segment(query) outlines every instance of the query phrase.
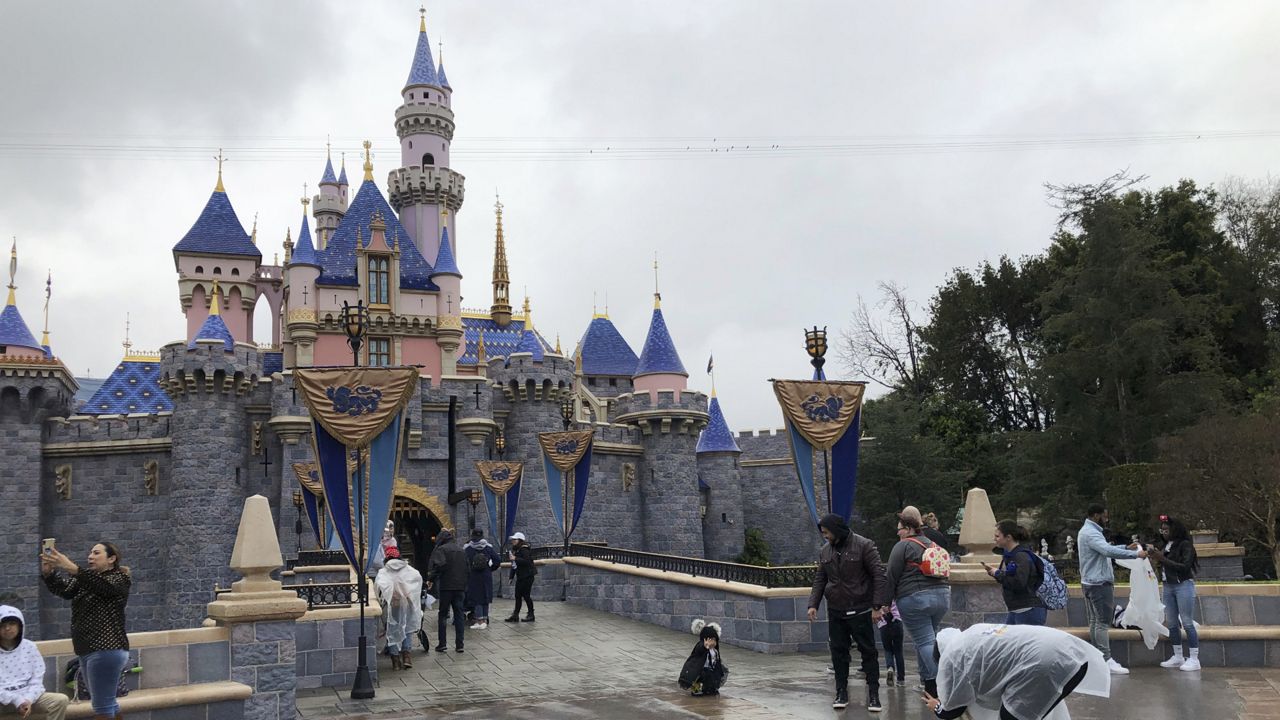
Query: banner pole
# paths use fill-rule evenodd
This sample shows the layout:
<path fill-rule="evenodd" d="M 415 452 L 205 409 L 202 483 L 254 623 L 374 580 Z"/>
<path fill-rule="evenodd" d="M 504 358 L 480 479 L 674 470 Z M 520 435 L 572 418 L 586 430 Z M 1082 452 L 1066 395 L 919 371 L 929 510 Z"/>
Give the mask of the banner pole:
<path fill-rule="evenodd" d="M 572 477 L 575 470 L 571 469 L 563 473 L 564 481 L 564 485 L 562 495 L 562 511 L 563 529 L 562 527 L 564 541 L 563 548 L 566 555 L 568 551 L 569 541 L 570 523 L 568 499 L 568 495 L 571 488 Z"/>
<path fill-rule="evenodd" d="M 375 694 L 368 666 L 367 653 L 367 638 L 365 632 L 365 607 L 367 603 L 367 585 L 365 574 L 367 519 L 365 519 L 363 469 L 360 460 L 360 449 L 353 450 L 356 460 L 356 514 L 358 526 L 359 538 L 357 566 L 358 598 L 360 606 L 360 631 L 356 674 L 351 694 L 351 699 L 371 699 Z"/>
<path fill-rule="evenodd" d="M 824 472 L 826 483 L 828 506 L 829 513 L 834 513 L 834 507 L 832 491 L 832 481 L 830 467 L 830 450 L 823 450 L 824 468 Z"/>

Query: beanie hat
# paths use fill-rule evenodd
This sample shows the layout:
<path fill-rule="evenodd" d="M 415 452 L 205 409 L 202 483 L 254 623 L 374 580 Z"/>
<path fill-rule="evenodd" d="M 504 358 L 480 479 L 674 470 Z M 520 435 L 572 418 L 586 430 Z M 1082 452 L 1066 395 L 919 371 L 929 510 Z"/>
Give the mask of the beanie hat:
<path fill-rule="evenodd" d="M 836 545 L 842 542 L 850 535 L 850 530 L 843 517 L 834 513 L 823 516 L 818 527 L 827 529 L 835 538 Z"/>
<path fill-rule="evenodd" d="M 922 517 L 920 511 L 914 506 L 905 506 L 899 516 L 900 520 L 909 521 L 903 524 L 908 524 L 916 528 L 922 527 L 923 523 Z"/>
<path fill-rule="evenodd" d="M 391 546 L 384 549 L 384 554 L 387 559 L 400 558 L 400 553 L 397 547 Z"/>
<path fill-rule="evenodd" d="M 476 528 L 471 531 L 470 536 L 472 540 L 481 540 L 484 536 L 484 532 L 481 528 Z"/>

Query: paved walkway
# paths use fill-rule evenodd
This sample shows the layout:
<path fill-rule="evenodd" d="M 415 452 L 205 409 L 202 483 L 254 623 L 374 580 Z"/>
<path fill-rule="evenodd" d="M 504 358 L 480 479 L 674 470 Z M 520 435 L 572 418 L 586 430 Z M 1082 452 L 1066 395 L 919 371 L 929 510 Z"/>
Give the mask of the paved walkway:
<path fill-rule="evenodd" d="M 387 658 L 380 658 L 381 685 L 373 701 L 350 701 L 348 688 L 298 692 L 299 717 L 309 720 L 332 718 L 391 720 L 448 717 L 505 720 L 544 718 L 621 718 L 643 720 L 686 718 L 730 718 L 734 720 L 878 717 L 887 720 L 916 720 L 930 717 L 916 691 L 898 687 L 880 691 L 885 711 L 877 715 L 865 712 L 862 684 L 850 682 L 853 704 L 845 711 L 832 711 L 833 682 L 826 654 L 764 655 L 726 645 L 723 656 L 732 673 L 719 698 L 693 698 L 678 689 L 674 681 L 694 642 L 693 636 L 562 603 L 539 603 L 536 624 L 492 623 L 488 631 L 467 631 L 465 654 L 415 652 L 413 670 L 393 671 Z M 1142 668 L 1113 682 L 1113 697 L 1108 700 L 1073 696 L 1068 702 L 1074 720 L 1249 719 L 1280 718 L 1280 670 L 1214 669 L 1195 674 Z M 913 661 L 908 661 L 908 675 L 915 681 Z"/>

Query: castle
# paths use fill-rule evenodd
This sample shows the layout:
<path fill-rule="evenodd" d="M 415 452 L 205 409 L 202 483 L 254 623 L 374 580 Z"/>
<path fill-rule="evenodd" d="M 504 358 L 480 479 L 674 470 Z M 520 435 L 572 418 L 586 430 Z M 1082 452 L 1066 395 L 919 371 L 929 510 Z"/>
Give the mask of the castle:
<path fill-rule="evenodd" d="M 379 187 L 366 141 L 362 178 L 352 196 L 344 161 L 338 173 L 327 159 L 315 196 L 304 198 L 299 230 L 285 239 L 283 264 L 270 266 L 235 212 L 221 173 L 204 209 L 172 248 L 187 333 L 154 355 L 131 352 L 89 397 L 49 345 L 48 334 L 38 343 L 18 311 L 13 250 L 8 301 L 0 316 L 0 431 L 5 455 L 2 491 L 8 513 L 0 588 L 27 612 L 33 637 L 62 637 L 69 629 L 69 607 L 40 588 L 35 556 L 41 537 L 53 537 L 73 558 L 99 540 L 117 541 L 134 577 L 129 628 L 139 631 L 198 625 L 215 588 L 233 580 L 227 567 L 243 500 L 254 493 L 269 497 L 285 556 L 317 545 L 295 496 L 300 487 L 292 466 L 311 461 L 308 415 L 293 390 L 293 368 L 352 363 L 341 314 L 344 303 L 368 305 L 369 322 L 360 365 L 418 365 L 422 378 L 410 406 L 410 430 L 392 515 L 407 556 L 424 563 L 440 527 L 490 527 L 474 462 L 493 458 L 525 462 L 517 525 L 535 545 L 559 545 L 562 536 L 551 513 L 536 433 L 563 429 L 561 401 L 570 400 L 576 427 L 595 429 L 590 489 L 575 540 L 661 553 L 729 561 L 742 551 L 745 528 L 762 529 L 775 564 L 810 561 L 817 545 L 783 433 L 731 433 L 717 398 L 688 388 L 688 376 L 655 295 L 650 326 L 639 356 L 604 312 L 595 314 L 570 353 L 550 345 L 535 327 L 527 297 L 519 313 L 512 308 L 501 204 L 497 203 L 490 308 L 484 311 L 463 310 L 455 217 L 464 204 L 464 176 L 449 166 L 455 126 L 450 82 L 431 54 L 424 15 L 395 121 L 401 162 Z M 270 342 L 253 338 L 254 308 L 268 302 L 273 320 Z"/>

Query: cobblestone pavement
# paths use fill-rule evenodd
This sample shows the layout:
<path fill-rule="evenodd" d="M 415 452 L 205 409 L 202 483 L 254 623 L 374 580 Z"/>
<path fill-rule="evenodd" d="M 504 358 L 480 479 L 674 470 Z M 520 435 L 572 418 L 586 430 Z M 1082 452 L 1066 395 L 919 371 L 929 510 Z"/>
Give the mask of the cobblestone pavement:
<path fill-rule="evenodd" d="M 303 720 L 329 718 L 388 720 L 453 717 L 504 720 L 543 718 L 613 718 L 618 720 L 672 718 L 727 718 L 731 719 L 877 717 L 887 720 L 931 718 L 919 700 L 919 691 L 900 687 L 881 689 L 884 712 L 870 715 L 862 705 L 865 690 L 861 682 L 851 681 L 850 694 L 854 704 L 844 711 L 832 710 L 833 682 L 826 654 L 764 655 L 726 645 L 723 655 L 731 675 L 719 698 L 692 698 L 676 686 L 675 679 L 694 642 L 693 636 L 562 603 L 539 603 L 536 624 L 492 622 L 489 631 L 467 631 L 465 654 L 415 651 L 413 670 L 393 671 L 387 658 L 380 658 L 381 685 L 373 701 L 351 701 L 348 688 L 299 691 L 298 707 Z M 1067 700 L 1075 720 L 1264 719 L 1280 719 L 1280 669 L 1212 669 L 1193 674 L 1143 668 L 1126 677 L 1114 678 L 1112 699 L 1081 697 Z M 914 662 L 908 659 L 908 675 L 915 686 Z"/>

